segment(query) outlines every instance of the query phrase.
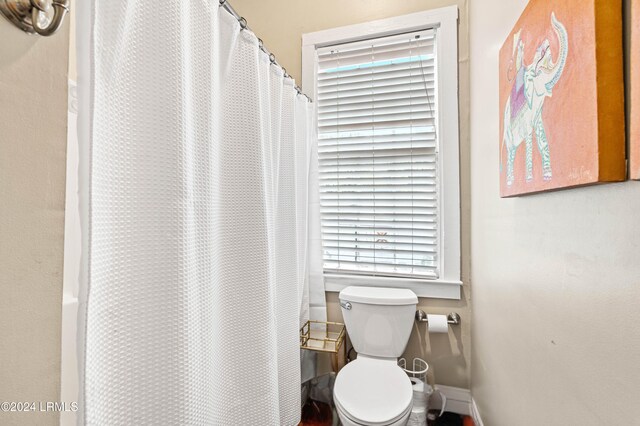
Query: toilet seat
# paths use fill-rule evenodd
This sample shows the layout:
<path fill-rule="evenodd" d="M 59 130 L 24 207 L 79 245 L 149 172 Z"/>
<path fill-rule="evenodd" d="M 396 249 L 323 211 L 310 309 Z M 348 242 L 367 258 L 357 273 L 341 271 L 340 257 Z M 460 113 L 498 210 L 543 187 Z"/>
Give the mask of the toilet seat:
<path fill-rule="evenodd" d="M 402 426 L 406 425 L 408 419 L 411 413 L 412 408 L 412 404 L 409 405 L 405 411 L 389 422 L 386 422 L 378 424 L 368 423 L 364 423 L 360 420 L 356 419 L 349 415 L 340 404 L 336 402 L 336 410 L 339 416 L 342 421 L 342 426 Z M 348 419 L 348 423 L 344 422 Z"/>
<path fill-rule="evenodd" d="M 378 359 L 360 356 L 356 360 L 346 365 L 337 376 L 334 388 L 334 402 L 343 415 L 355 424 L 364 425 L 392 425 L 408 413 L 412 406 L 412 385 L 407 375 L 396 363 L 396 359 Z"/>

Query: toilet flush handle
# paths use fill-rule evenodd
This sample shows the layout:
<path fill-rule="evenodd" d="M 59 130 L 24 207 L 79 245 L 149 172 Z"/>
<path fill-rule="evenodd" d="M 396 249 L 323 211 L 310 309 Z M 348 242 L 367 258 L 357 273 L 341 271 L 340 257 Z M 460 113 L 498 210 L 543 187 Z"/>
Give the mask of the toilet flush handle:
<path fill-rule="evenodd" d="M 351 310 L 352 306 L 350 302 L 346 302 L 341 300 L 340 303 L 341 307 L 346 310 Z"/>

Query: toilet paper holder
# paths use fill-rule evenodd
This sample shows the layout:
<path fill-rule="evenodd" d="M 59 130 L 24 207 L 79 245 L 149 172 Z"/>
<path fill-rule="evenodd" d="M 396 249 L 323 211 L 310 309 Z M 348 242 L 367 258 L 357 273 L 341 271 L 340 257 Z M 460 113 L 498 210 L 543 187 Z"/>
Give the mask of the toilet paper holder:
<path fill-rule="evenodd" d="M 447 320 L 448 324 L 453 325 L 459 325 L 461 320 L 459 314 L 458 314 L 454 312 L 447 315 Z M 415 320 L 418 322 L 422 322 L 427 323 L 428 321 L 427 314 L 422 310 L 416 310 L 415 316 Z"/>

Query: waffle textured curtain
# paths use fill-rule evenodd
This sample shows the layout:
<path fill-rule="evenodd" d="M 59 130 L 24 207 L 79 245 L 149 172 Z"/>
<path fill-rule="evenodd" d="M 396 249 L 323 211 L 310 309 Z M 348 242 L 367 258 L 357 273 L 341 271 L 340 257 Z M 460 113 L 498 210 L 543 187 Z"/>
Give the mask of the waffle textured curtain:
<path fill-rule="evenodd" d="M 299 422 L 301 373 L 298 329 L 309 316 L 309 294 L 322 294 L 322 288 L 309 291 L 309 284 L 322 287 L 319 245 L 307 242 L 319 227 L 309 226 L 310 170 L 317 168 L 313 105 L 295 91 L 293 81 L 260 50 L 257 38 L 214 1 L 91 0 L 79 2 L 79 83 L 80 191 L 83 240 L 79 325 L 80 401 L 79 424 L 114 425 L 295 425 Z M 325 302 L 316 300 L 314 317 L 322 319 Z"/>

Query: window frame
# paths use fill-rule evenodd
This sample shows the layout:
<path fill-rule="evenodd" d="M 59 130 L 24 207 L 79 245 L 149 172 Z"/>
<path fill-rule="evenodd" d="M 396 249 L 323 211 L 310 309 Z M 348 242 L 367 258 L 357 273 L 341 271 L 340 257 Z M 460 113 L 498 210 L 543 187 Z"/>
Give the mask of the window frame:
<path fill-rule="evenodd" d="M 302 74 L 303 90 L 315 99 L 317 94 L 317 49 L 322 47 L 438 27 L 436 42 L 437 85 L 436 92 L 438 107 L 438 146 L 439 212 L 439 268 L 440 274 L 438 279 L 416 278 L 400 278 L 368 275 L 344 274 L 324 272 L 325 290 L 329 292 L 337 292 L 350 285 L 358 285 L 409 288 L 421 297 L 460 299 L 461 277 L 460 207 L 458 77 L 458 6 L 450 6 L 437 9 L 310 33 L 302 35 Z"/>

